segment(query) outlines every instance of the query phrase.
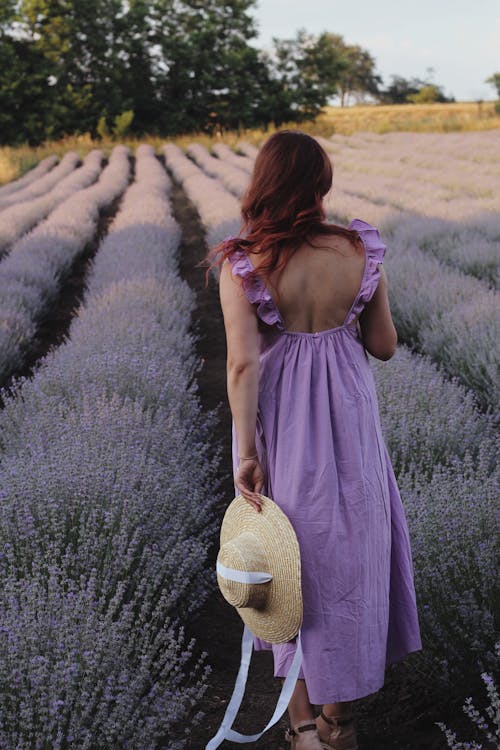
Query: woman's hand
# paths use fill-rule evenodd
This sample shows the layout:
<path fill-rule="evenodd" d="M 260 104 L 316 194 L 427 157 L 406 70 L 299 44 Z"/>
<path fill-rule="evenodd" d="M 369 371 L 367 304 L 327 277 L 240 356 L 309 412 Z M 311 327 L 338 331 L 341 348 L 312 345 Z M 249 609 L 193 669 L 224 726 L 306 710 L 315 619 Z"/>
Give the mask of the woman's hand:
<path fill-rule="evenodd" d="M 261 466 L 257 458 L 240 461 L 235 477 L 235 483 L 242 496 L 259 512 L 261 511 L 262 501 L 260 496 L 264 483 L 264 474 Z"/>

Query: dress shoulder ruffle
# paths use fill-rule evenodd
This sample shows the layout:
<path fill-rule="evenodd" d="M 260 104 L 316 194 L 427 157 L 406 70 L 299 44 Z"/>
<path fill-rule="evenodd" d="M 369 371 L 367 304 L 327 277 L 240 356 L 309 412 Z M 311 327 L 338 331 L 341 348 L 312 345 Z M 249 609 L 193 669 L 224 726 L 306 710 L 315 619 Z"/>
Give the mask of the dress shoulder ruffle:
<path fill-rule="evenodd" d="M 284 323 L 271 295 L 262 279 L 258 276 L 251 273 L 255 270 L 247 254 L 244 250 L 235 250 L 229 257 L 232 269 L 232 275 L 241 277 L 243 290 L 248 300 L 252 304 L 257 305 L 257 315 L 263 322 L 270 326 L 275 326 L 281 330 L 284 329 Z"/>
<path fill-rule="evenodd" d="M 349 223 L 349 228 L 357 231 L 363 243 L 366 254 L 366 264 L 360 289 L 346 321 L 348 323 L 361 312 L 363 308 L 372 298 L 377 288 L 381 275 L 380 266 L 383 262 L 386 250 L 386 246 L 381 237 L 378 229 L 367 222 L 360 219 L 354 219 Z"/>

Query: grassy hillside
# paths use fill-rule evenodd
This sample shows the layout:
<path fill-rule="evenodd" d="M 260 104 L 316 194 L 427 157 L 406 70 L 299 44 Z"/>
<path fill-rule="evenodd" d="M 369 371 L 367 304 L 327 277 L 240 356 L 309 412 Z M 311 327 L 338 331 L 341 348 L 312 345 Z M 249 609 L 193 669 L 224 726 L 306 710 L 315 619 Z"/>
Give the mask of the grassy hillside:
<path fill-rule="evenodd" d="M 302 129 L 312 134 L 328 137 L 334 133 L 349 134 L 359 131 L 382 133 L 393 131 L 446 132 L 500 128 L 500 115 L 495 112 L 494 102 L 462 102 L 445 104 L 405 105 L 362 105 L 344 108 L 330 107 L 313 123 L 303 124 Z M 37 147 L 0 147 L 0 185 L 20 176 L 48 154 L 61 155 L 69 150 L 76 150 L 83 158 L 92 148 L 100 147 L 108 154 L 114 144 L 111 139 L 100 141 L 94 140 L 86 134 L 43 143 Z M 230 132 L 224 134 L 222 139 L 229 145 L 235 145 L 237 141 L 243 139 L 258 145 L 271 133 L 271 129 L 266 132 L 261 130 L 248 130 L 240 133 Z M 209 146 L 214 140 L 213 136 L 201 133 L 182 136 L 172 139 L 182 147 L 195 140 Z M 147 142 L 157 148 L 167 139 L 151 136 L 136 139 L 119 138 L 120 142 L 135 148 L 136 144 Z M 296 123 L 290 126 L 296 128 Z"/>

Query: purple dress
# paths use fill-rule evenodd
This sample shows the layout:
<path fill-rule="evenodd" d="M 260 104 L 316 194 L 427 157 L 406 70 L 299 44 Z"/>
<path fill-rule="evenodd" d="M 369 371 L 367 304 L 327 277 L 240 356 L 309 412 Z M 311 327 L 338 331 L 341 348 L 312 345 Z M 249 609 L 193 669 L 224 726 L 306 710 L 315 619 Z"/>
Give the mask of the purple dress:
<path fill-rule="evenodd" d="M 300 676 L 305 679 L 311 701 L 314 705 L 358 699 L 383 687 L 385 666 L 421 648 L 408 529 L 395 477 L 382 435 L 372 371 L 354 319 L 373 296 L 380 277 L 379 267 L 386 249 L 376 228 L 356 218 L 348 227 L 358 232 L 365 249 L 365 267 L 360 289 L 342 326 L 312 334 L 286 331 L 282 317 L 261 278 L 245 280 L 253 265 L 244 250 L 235 251 L 230 258 L 233 275 L 242 277 L 243 289 L 261 321 L 259 391 L 256 445 L 267 483 L 263 491 L 281 507 L 295 528 L 301 551 L 303 603 L 304 611 L 302 629 L 303 664 Z M 255 649 L 273 649 L 275 676 L 286 677 L 295 649 L 295 641 L 275 646 L 255 637 Z M 233 424 L 233 464 L 236 472 L 238 452 Z"/>

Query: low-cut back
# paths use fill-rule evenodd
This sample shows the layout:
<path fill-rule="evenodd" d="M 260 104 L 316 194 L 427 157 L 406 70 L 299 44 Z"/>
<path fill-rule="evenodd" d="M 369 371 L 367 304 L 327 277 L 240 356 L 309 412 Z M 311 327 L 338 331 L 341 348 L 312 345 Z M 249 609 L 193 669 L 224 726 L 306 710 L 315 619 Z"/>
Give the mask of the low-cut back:
<path fill-rule="evenodd" d="M 342 236 L 334 235 L 326 236 L 318 235 L 310 242 L 305 243 L 298 248 L 289 259 L 284 269 L 272 273 L 266 283 L 287 330 L 302 332 L 312 332 L 324 330 L 342 325 L 354 299 L 361 287 L 363 275 L 366 268 L 366 251 L 362 240 L 358 237 L 355 242 Z M 256 272 L 260 270 L 261 256 L 250 254 L 249 258 Z"/>
<path fill-rule="evenodd" d="M 405 516 L 391 463 L 383 440 L 373 377 L 356 320 L 375 292 L 386 248 L 376 228 L 356 218 L 348 227 L 358 232 L 367 255 L 361 285 L 341 326 L 315 332 L 286 331 L 284 320 L 261 276 L 249 275 L 254 268 L 246 251 L 237 249 L 230 257 L 233 275 L 241 278 L 242 287 L 261 322 L 259 392 L 256 438 L 257 451 L 267 479 L 263 491 L 285 511 L 295 529 L 301 550 L 304 615 L 302 627 L 303 664 L 300 676 L 306 679 L 310 700 L 316 704 L 353 700 L 378 690 L 383 684 L 385 666 L 421 648 L 409 538 Z M 273 648 L 276 676 L 285 677 L 295 651 L 295 643 L 272 645 L 255 638 L 255 649 Z M 238 464 L 238 448 L 233 424 L 233 463 L 235 472 Z"/>

